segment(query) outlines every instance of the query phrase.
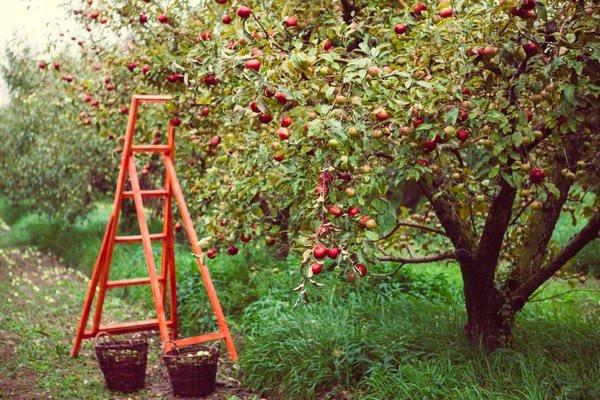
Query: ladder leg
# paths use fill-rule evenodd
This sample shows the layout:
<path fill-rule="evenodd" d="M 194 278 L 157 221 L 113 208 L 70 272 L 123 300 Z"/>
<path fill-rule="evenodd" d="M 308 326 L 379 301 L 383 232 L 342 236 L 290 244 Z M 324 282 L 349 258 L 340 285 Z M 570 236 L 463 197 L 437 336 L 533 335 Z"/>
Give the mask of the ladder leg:
<path fill-rule="evenodd" d="M 144 211 L 140 185 L 138 178 L 134 160 L 130 157 L 129 164 L 129 174 L 138 221 L 148 268 L 150 283 L 154 299 L 157 315 L 158 325 L 162 341 L 169 340 L 169 335 L 165 313 L 164 303 L 161 298 L 161 291 L 158 279 L 149 232 Z"/>
<path fill-rule="evenodd" d="M 101 247 L 91 278 L 79 323 L 73 346 L 70 354 L 72 357 L 76 357 L 80 350 L 84 334 L 89 317 L 97 286 L 104 269 L 107 249 L 107 244 L 112 230 L 112 226 L 115 222 L 115 216 L 111 214 L 105 233 Z"/>
<path fill-rule="evenodd" d="M 224 336 L 226 347 L 232 361 L 237 361 L 237 353 L 232 339 L 219 301 L 207 267 L 202 262 L 200 258 L 197 258 L 198 265 L 214 312 L 220 329 Z M 174 195 L 178 204 L 179 208 L 190 243 L 195 254 L 201 255 L 201 250 L 198 244 L 198 239 L 178 181 L 175 172 L 173 161 L 168 155 L 163 155 L 163 159 L 165 164 Z"/>

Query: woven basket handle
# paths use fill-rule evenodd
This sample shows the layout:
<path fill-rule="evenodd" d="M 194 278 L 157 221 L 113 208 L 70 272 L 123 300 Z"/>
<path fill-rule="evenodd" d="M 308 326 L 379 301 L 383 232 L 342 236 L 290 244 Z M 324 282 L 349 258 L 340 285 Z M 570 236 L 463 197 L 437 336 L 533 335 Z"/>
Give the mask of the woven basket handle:
<path fill-rule="evenodd" d="M 107 332 L 101 331 L 95 336 L 94 341 L 97 344 L 107 343 L 111 343 L 113 344 L 116 342 L 111 334 Z"/>
<path fill-rule="evenodd" d="M 169 339 L 164 342 L 163 343 L 163 353 L 165 352 L 166 346 L 169 342 L 170 343 L 174 346 L 173 347 L 177 352 L 179 355 L 179 348 L 174 340 Z"/>

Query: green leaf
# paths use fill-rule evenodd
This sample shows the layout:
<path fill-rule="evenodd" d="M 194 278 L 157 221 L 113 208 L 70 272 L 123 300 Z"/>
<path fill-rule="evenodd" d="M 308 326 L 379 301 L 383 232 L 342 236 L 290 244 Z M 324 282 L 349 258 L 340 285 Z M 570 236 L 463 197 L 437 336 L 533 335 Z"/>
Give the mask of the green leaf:
<path fill-rule="evenodd" d="M 452 107 L 450 111 L 449 112 L 445 114 L 445 118 L 444 118 L 446 126 L 447 125 L 454 125 L 456 122 L 458 117 L 459 111 L 458 107 Z"/>
<path fill-rule="evenodd" d="M 560 196 L 560 192 L 556 186 L 553 183 L 549 182 L 545 182 L 545 186 L 548 191 L 556 198 L 558 199 Z"/>
<path fill-rule="evenodd" d="M 498 174 L 500 170 L 500 167 L 497 165 L 490 170 L 488 176 L 490 179 L 496 177 Z"/>

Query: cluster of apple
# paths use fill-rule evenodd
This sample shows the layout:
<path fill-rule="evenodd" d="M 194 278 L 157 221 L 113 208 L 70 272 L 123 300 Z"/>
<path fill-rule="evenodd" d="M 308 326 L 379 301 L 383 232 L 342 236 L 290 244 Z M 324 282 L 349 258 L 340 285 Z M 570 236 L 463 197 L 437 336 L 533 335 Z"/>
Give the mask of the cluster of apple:
<path fill-rule="evenodd" d="M 339 218 L 345 215 L 355 220 L 358 227 L 362 229 L 372 230 L 377 227 L 377 222 L 373 219 L 366 215 L 360 215 L 361 213 L 357 207 L 351 205 L 345 213 L 339 205 L 332 204 L 327 207 L 327 214 L 332 218 Z M 312 275 L 317 275 L 321 273 L 323 269 L 323 260 L 327 257 L 335 261 L 342 251 L 338 246 L 327 247 L 322 243 L 317 243 L 312 251 L 315 262 L 311 264 L 310 269 Z M 328 197 L 330 189 L 336 178 L 333 173 L 324 170 L 319 176 L 315 192 L 322 200 Z M 330 234 L 332 229 L 335 225 L 331 222 L 324 222 L 318 229 L 316 235 L 317 239 L 322 239 Z M 352 180 L 352 176 L 347 172 L 342 172 L 337 175 L 337 179 L 346 182 Z M 367 270 L 364 264 L 357 263 L 354 269 L 362 276 L 366 275 Z M 355 189 L 351 187 L 347 187 L 345 193 L 350 197 L 355 195 Z M 348 274 L 348 280 L 354 280 L 355 275 L 353 271 Z"/>

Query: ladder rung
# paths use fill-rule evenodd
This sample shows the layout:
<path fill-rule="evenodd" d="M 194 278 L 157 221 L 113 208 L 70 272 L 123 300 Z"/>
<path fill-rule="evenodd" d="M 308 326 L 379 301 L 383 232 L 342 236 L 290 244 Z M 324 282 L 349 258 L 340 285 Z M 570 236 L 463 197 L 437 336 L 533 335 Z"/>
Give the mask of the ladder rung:
<path fill-rule="evenodd" d="M 214 332 L 216 333 L 211 333 L 193 337 L 179 339 L 172 341 L 178 346 L 182 346 L 203 343 L 216 340 L 223 339 L 227 336 L 221 332 Z"/>
<path fill-rule="evenodd" d="M 141 331 L 158 329 L 158 319 L 149 319 L 147 320 L 143 320 L 131 322 L 126 322 L 118 323 L 107 325 L 101 325 L 98 329 L 99 332 L 106 332 L 112 334 L 119 334 L 131 332 L 137 332 Z M 84 338 L 88 338 L 96 336 L 98 332 L 86 331 L 84 333 Z M 173 321 L 169 320 L 166 321 L 167 327 L 173 326 Z"/>
<path fill-rule="evenodd" d="M 166 190 L 142 190 L 141 193 L 142 197 L 157 197 L 166 196 L 170 193 Z M 124 191 L 123 194 L 125 198 L 132 198 L 133 196 L 133 192 L 131 191 Z"/>
<path fill-rule="evenodd" d="M 171 150 L 171 146 L 167 145 L 132 145 L 131 147 L 131 151 L 134 152 L 167 152 Z"/>
<path fill-rule="evenodd" d="M 142 238 L 143 239 L 141 235 L 133 235 L 131 236 L 116 236 L 115 239 L 115 243 L 133 243 L 142 242 Z M 156 234 L 150 234 L 149 236 L 151 241 L 157 241 L 166 239 L 167 235 L 166 235 L 162 233 L 158 233 Z"/>
<path fill-rule="evenodd" d="M 142 285 L 146 284 L 150 284 L 150 277 L 145 277 L 143 278 L 135 278 L 119 280 L 107 281 L 107 288 L 123 287 L 130 286 Z M 164 281 L 164 278 L 158 276 L 158 281 Z"/>
<path fill-rule="evenodd" d="M 138 94 L 133 96 L 134 99 L 140 102 L 167 102 L 172 100 L 172 97 L 169 95 L 148 95 Z"/>

